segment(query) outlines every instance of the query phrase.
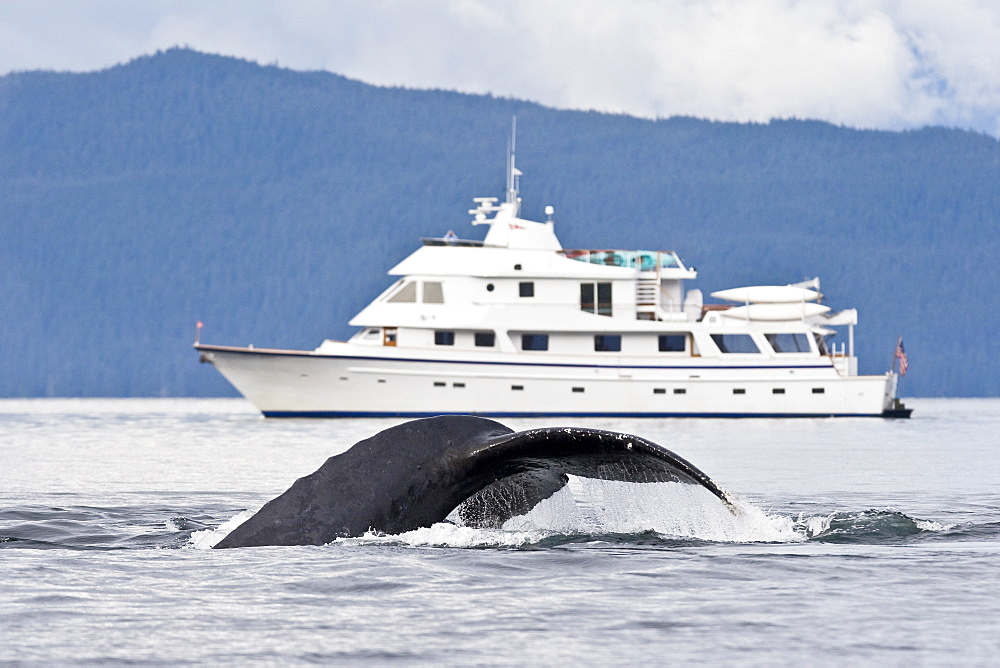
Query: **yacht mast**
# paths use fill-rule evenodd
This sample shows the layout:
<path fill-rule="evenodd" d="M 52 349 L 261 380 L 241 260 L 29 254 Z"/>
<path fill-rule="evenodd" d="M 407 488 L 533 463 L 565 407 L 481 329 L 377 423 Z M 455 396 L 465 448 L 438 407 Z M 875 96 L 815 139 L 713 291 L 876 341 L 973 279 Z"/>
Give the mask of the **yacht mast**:
<path fill-rule="evenodd" d="M 506 203 L 517 205 L 515 215 L 519 214 L 519 184 L 518 177 L 523 174 L 515 167 L 516 137 L 516 115 L 512 119 L 512 125 L 511 134 L 508 146 L 507 167 L 507 176 Z"/>

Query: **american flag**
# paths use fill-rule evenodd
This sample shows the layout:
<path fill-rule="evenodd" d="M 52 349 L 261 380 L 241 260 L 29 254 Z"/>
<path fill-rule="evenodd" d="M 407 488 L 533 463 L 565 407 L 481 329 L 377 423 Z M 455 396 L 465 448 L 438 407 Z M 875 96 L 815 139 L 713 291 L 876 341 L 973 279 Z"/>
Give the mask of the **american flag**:
<path fill-rule="evenodd" d="M 899 375 L 904 376 L 908 368 L 908 362 L 902 339 L 901 337 L 897 344 L 895 355 L 895 359 L 899 361 Z"/>

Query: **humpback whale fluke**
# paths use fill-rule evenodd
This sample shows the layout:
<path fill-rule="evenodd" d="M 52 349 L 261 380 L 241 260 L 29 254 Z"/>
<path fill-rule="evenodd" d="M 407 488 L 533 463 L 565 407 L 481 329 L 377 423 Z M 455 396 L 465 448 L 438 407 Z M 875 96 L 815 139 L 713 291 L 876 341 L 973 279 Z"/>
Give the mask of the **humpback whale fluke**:
<path fill-rule="evenodd" d="M 275 545 L 320 545 L 344 536 L 359 536 L 371 530 L 394 535 L 443 521 L 456 508 L 465 523 L 475 526 L 498 526 L 511 517 L 524 513 L 565 486 L 570 474 L 582 477 L 635 482 L 676 482 L 703 486 L 729 506 L 725 492 L 690 463 L 665 448 L 640 437 L 615 432 L 578 428 L 544 428 L 515 432 L 495 420 L 469 416 L 445 416 L 416 420 L 392 427 L 358 443 L 344 453 L 330 457 L 317 471 L 300 479 L 218 543 L 217 548 Z"/>

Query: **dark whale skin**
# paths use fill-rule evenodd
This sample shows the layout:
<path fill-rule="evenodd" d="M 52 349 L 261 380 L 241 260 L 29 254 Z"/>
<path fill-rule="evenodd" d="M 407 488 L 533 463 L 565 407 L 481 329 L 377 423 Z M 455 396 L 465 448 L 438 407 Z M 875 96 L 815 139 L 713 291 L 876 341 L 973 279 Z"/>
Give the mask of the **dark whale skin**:
<path fill-rule="evenodd" d="M 512 516 L 525 512 L 566 485 L 568 475 L 636 482 L 677 482 L 703 486 L 729 506 L 727 494 L 702 472 L 666 448 L 636 436 L 606 431 L 568 427 L 535 429 L 516 433 L 497 421 L 471 416 L 444 416 L 411 421 L 383 431 L 354 445 L 349 451 L 330 457 L 317 471 L 296 481 L 288 490 L 263 506 L 257 513 L 226 536 L 215 548 L 279 545 L 323 545 L 339 537 L 364 535 L 367 531 L 396 534 L 441 522 L 460 505 L 463 519 L 473 524 L 496 526 Z M 510 501 L 499 505 L 492 501 L 499 496 Z"/>

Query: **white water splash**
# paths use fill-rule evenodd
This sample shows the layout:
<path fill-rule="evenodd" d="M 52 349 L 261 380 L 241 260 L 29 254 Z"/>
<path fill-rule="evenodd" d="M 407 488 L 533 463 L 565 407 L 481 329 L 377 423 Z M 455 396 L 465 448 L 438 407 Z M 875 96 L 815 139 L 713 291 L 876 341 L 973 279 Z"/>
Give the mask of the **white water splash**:
<path fill-rule="evenodd" d="M 807 538 L 817 536 L 829 532 L 834 514 L 818 516 L 805 517 L 803 513 L 799 515 L 799 523 L 803 528 Z"/>
<path fill-rule="evenodd" d="M 446 522 L 394 535 L 369 532 L 362 536 L 335 539 L 331 544 L 350 546 L 386 544 L 418 546 L 442 546 L 464 548 L 489 547 L 516 547 L 536 543 L 551 536 L 568 535 L 636 534 L 651 531 L 665 537 L 739 543 L 764 542 L 798 542 L 829 528 L 830 517 L 814 517 L 807 520 L 806 537 L 790 518 L 770 514 L 746 501 L 731 497 L 732 506 L 727 506 L 702 486 L 674 483 L 635 483 L 584 478 L 569 475 L 569 483 L 550 498 L 543 501 L 526 514 L 510 518 L 500 529 L 482 529 L 462 525 L 459 512 L 453 512 Z M 253 515 L 255 511 L 245 510 L 216 528 L 193 532 L 188 548 L 211 549 L 227 535 Z"/>
<path fill-rule="evenodd" d="M 796 542 L 804 539 L 789 518 L 771 515 L 738 498 L 730 508 L 702 486 L 674 483 L 635 483 L 592 479 L 570 476 L 570 481 L 563 489 L 539 504 L 528 513 L 508 520 L 502 528 L 507 531 L 524 532 L 539 531 L 564 534 L 631 534 L 652 531 L 663 536 L 725 542 Z"/>
<path fill-rule="evenodd" d="M 950 530 L 956 526 L 956 524 L 944 524 L 931 520 L 914 520 L 917 528 L 924 531 L 943 532 Z"/>
<path fill-rule="evenodd" d="M 449 522 L 445 522 L 395 535 L 386 535 L 369 532 L 360 537 L 335 539 L 331 544 L 354 546 L 378 544 L 402 544 L 412 546 L 458 547 L 463 548 L 488 547 L 517 547 L 538 542 L 553 533 L 542 531 L 519 531 L 479 529 L 457 525 Z"/>
<path fill-rule="evenodd" d="M 239 513 L 218 527 L 194 532 L 190 535 L 190 542 L 184 547 L 195 549 L 211 549 L 219 542 L 235 529 L 254 515 L 256 511 L 250 510 L 244 510 Z"/>

